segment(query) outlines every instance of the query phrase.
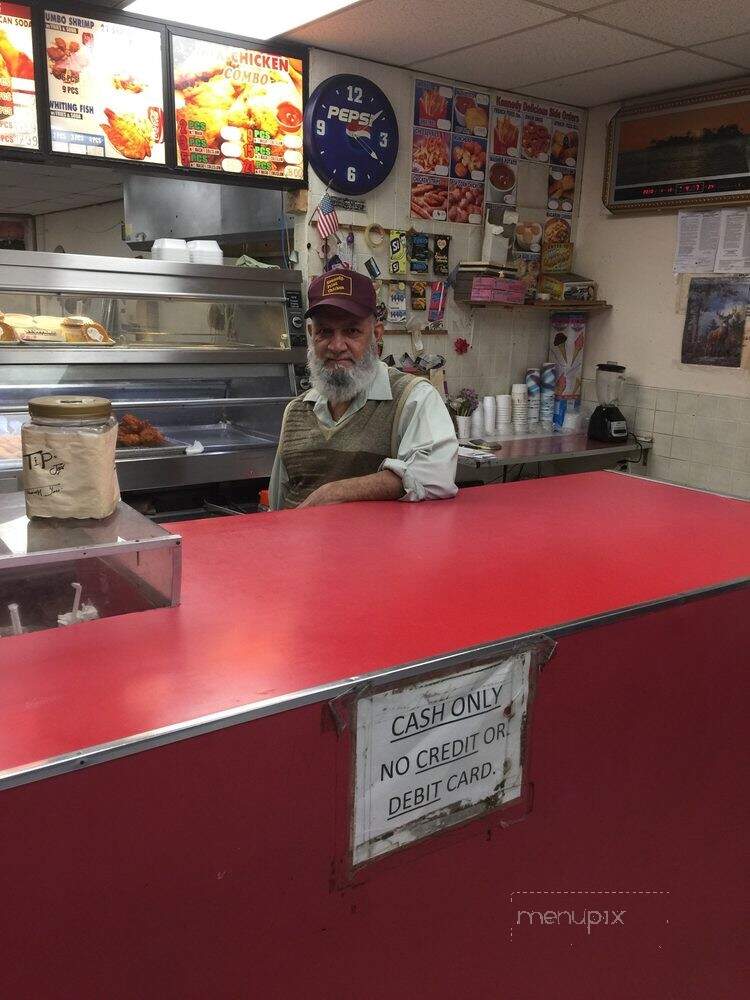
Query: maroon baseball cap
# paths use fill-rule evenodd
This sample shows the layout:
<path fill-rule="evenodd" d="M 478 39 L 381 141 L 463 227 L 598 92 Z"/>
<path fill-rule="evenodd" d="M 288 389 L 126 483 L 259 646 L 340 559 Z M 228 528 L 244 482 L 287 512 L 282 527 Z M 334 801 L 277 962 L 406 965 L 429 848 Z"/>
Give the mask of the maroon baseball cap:
<path fill-rule="evenodd" d="M 375 314 L 377 305 L 375 289 L 369 277 L 347 268 L 339 268 L 313 278 L 308 288 L 308 309 L 304 316 L 309 317 L 320 307 L 329 306 L 344 310 L 360 318 Z"/>

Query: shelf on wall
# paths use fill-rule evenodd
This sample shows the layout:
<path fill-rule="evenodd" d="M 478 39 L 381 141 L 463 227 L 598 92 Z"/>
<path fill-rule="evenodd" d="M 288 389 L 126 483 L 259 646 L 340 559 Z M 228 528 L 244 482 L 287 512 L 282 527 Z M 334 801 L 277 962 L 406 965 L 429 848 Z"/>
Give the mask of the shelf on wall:
<path fill-rule="evenodd" d="M 488 307 L 498 307 L 509 310 L 518 309 L 530 311 L 561 312 L 595 312 L 608 310 L 612 308 L 611 304 L 601 301 L 587 303 L 555 302 L 528 303 L 520 304 L 497 302 L 474 302 L 469 299 L 456 299 L 455 302 L 477 308 Z"/>

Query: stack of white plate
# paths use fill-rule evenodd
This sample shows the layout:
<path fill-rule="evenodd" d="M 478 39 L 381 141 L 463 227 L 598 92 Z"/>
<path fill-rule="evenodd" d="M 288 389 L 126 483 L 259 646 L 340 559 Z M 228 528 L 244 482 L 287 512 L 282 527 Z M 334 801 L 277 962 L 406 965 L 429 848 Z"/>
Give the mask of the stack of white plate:
<path fill-rule="evenodd" d="M 152 259 L 158 260 L 190 263 L 190 254 L 187 243 L 184 239 L 166 238 L 161 238 L 154 241 L 151 253 Z"/>
<path fill-rule="evenodd" d="M 223 265 L 223 254 L 218 242 L 205 240 L 195 240 L 186 244 L 190 255 L 190 259 L 192 263 L 215 265 Z"/>

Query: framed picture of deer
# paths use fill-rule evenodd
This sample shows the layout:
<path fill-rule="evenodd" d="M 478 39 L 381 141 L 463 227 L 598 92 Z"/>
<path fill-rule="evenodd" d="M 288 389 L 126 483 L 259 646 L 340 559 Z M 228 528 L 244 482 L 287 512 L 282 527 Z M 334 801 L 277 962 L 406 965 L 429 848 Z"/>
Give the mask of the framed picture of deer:
<path fill-rule="evenodd" d="M 611 119 L 608 130 L 603 199 L 605 206 L 612 212 L 651 212 L 680 208 L 750 202 L 750 85 L 728 89 L 623 108 Z"/>
<path fill-rule="evenodd" d="M 748 314 L 748 305 L 750 301 L 750 281 L 746 278 L 728 278 L 716 276 L 692 278 L 690 282 L 683 336 L 681 359 L 682 363 L 737 368 L 750 366 L 750 344 Z"/>

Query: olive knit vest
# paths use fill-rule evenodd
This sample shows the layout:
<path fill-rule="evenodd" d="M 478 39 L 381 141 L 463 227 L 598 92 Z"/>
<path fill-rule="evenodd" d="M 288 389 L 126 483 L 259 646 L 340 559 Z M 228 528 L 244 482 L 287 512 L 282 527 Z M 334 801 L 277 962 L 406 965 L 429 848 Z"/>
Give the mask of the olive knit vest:
<path fill-rule="evenodd" d="M 314 402 L 305 400 L 303 394 L 292 401 L 285 412 L 279 449 L 288 477 L 283 506 L 287 508 L 297 506 L 322 484 L 376 473 L 385 458 L 396 457 L 398 424 L 406 400 L 414 384 L 422 380 L 389 367 L 388 372 L 393 399 L 389 400 L 368 400 L 360 410 L 349 419 L 330 428 L 321 426 L 314 412 Z"/>

